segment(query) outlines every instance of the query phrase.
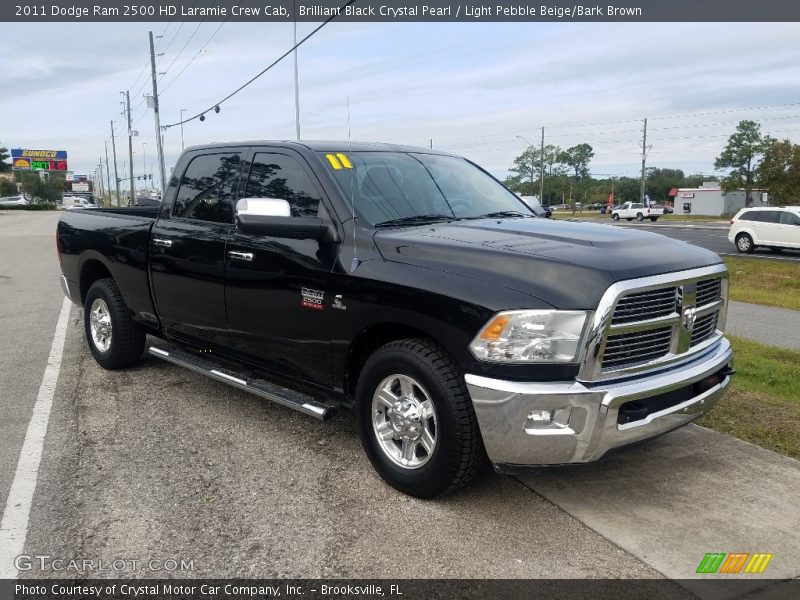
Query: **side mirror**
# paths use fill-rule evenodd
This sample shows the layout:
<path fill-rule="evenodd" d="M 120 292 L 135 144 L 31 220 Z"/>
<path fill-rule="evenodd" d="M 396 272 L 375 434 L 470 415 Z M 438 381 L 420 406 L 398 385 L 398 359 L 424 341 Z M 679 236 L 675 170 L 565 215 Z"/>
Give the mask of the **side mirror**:
<path fill-rule="evenodd" d="M 292 217 L 289 203 L 285 199 L 265 198 L 245 198 L 239 200 L 236 205 L 236 221 L 238 229 L 245 233 L 281 238 L 296 239 L 313 239 L 324 242 L 338 242 L 338 233 L 331 223 L 318 217 Z"/>

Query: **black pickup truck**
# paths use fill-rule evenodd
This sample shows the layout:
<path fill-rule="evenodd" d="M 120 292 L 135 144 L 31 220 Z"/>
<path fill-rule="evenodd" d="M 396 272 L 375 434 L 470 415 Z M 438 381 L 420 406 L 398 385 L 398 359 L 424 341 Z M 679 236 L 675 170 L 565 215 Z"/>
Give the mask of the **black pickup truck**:
<path fill-rule="evenodd" d="M 149 335 L 148 353 L 321 419 L 342 406 L 354 411 L 365 451 L 379 474 L 396 489 L 421 497 L 437 496 L 471 480 L 488 458 L 498 471 L 509 472 L 530 466 L 591 462 L 611 449 L 664 433 L 695 419 L 715 404 L 731 381 L 732 348 L 723 335 L 727 298 L 727 271 L 716 253 L 635 229 L 542 219 L 492 176 L 463 158 L 427 149 L 368 143 L 253 142 L 192 147 L 180 157 L 159 208 L 68 211 L 58 223 L 57 240 L 64 292 L 84 310 L 85 332 L 92 354 L 104 368 L 124 368 L 141 359 Z"/>

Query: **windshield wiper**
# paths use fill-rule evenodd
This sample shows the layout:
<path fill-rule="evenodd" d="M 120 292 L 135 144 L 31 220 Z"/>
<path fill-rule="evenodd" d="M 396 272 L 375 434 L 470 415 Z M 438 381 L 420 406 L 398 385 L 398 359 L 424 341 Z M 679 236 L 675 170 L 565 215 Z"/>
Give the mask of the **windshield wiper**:
<path fill-rule="evenodd" d="M 410 225 L 408 226 L 429 224 L 434 222 L 451 221 L 457 219 L 454 216 L 441 214 L 425 214 L 421 215 L 415 215 L 389 220 L 375 224 L 375 227 L 384 227 Z"/>
<path fill-rule="evenodd" d="M 535 215 L 512 210 L 508 210 L 506 211 L 500 211 L 489 213 L 483 214 L 476 217 L 471 217 L 476 219 L 481 218 L 498 218 L 521 217 L 534 217 Z"/>

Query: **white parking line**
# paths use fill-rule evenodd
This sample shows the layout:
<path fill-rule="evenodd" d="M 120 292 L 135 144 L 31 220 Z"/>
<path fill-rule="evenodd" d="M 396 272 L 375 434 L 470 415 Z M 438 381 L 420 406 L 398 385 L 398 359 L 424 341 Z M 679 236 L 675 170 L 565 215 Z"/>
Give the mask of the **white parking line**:
<path fill-rule="evenodd" d="M 52 403 L 61 366 L 64 344 L 71 304 L 70 299 L 64 298 L 45 370 L 20 454 L 15 475 L 10 488 L 0 527 L 0 579 L 12 579 L 18 576 L 15 560 L 22 552 L 24 547 L 30 514 Z"/>

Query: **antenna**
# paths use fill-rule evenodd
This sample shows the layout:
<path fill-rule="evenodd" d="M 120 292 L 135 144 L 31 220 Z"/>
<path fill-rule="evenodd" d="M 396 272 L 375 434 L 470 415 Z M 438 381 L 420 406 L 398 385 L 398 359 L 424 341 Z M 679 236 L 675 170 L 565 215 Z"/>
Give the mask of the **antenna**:
<path fill-rule="evenodd" d="M 351 204 L 352 214 L 353 236 L 353 256 L 351 264 L 351 273 L 356 269 L 360 262 L 357 256 L 357 238 L 355 206 L 354 200 L 355 174 L 356 163 L 353 161 L 353 168 L 351 172 Z M 349 96 L 347 98 L 347 121 L 349 152 L 351 160 L 352 162 L 352 148 L 351 125 L 350 107 Z"/>

